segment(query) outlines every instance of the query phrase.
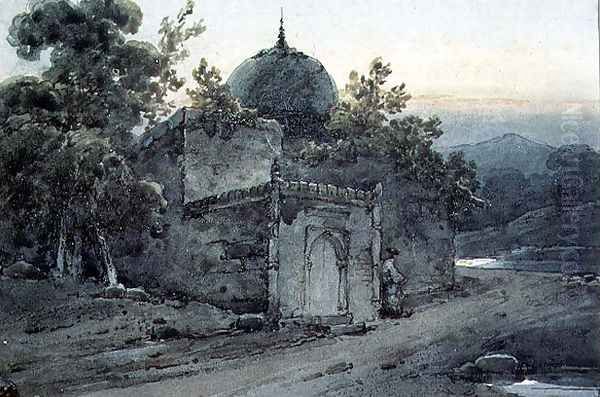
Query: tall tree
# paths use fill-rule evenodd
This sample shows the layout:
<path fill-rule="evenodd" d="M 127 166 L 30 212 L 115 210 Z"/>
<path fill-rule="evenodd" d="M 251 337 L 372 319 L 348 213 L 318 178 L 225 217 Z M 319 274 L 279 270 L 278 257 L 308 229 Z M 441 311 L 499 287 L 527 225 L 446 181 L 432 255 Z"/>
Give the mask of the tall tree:
<path fill-rule="evenodd" d="M 158 48 L 150 43 L 126 39 L 126 35 L 137 33 L 142 21 L 142 10 L 132 0 L 82 0 L 78 3 L 62 0 L 37 0 L 31 5 L 28 11 L 15 16 L 9 30 L 8 40 L 22 59 L 38 60 L 42 51 L 51 50 L 50 67 L 39 78 L 17 78 L 4 82 L 0 88 L 0 173 L 3 177 L 0 193 L 3 199 L 3 210 L 18 227 L 27 228 L 41 240 L 56 248 L 56 262 L 61 271 L 81 276 L 82 249 L 92 247 L 102 268 L 100 272 L 104 280 L 112 284 L 117 281 L 109 250 L 109 236 L 129 229 L 145 227 L 151 210 L 160 200 L 144 181 L 138 181 L 125 159 L 132 138 L 132 128 L 141 124 L 144 118 L 152 122 L 169 113 L 168 94 L 180 88 L 184 81 L 176 75 L 174 65 L 188 55 L 183 43 L 205 30 L 200 21 L 187 28 L 187 17 L 193 13 L 193 1 L 188 1 L 175 22 L 165 17 L 161 26 L 162 38 Z"/>
<path fill-rule="evenodd" d="M 238 128 L 242 126 L 254 127 L 257 119 L 257 115 L 255 110 L 242 108 L 238 100 L 232 95 L 228 86 L 223 81 L 220 70 L 213 66 L 209 66 L 208 61 L 203 57 L 198 66 L 193 71 L 194 87 L 186 90 L 188 95 L 192 101 L 192 106 L 201 110 L 201 116 L 198 121 L 199 122 L 210 125 L 209 131 L 217 131 L 219 136 L 226 139 Z"/>
<path fill-rule="evenodd" d="M 449 217 L 452 226 L 456 229 L 463 223 L 465 218 L 480 201 L 473 193 L 478 187 L 474 163 L 467 163 L 460 154 L 451 155 L 446 161 L 433 147 L 434 142 L 443 134 L 440 118 L 434 117 L 427 119 L 412 115 L 401 117 L 401 113 L 406 107 L 410 97 L 403 84 L 386 89 L 387 81 L 392 72 L 391 65 L 377 58 L 371 62 L 368 75 L 360 75 L 354 71 L 350 73 L 349 81 L 342 93 L 340 103 L 332 113 L 331 118 L 326 127 L 329 133 L 329 142 L 323 143 L 309 142 L 301 154 L 304 158 L 317 163 L 329 157 L 353 162 L 359 156 L 385 156 L 394 162 L 397 175 L 415 182 L 425 190 L 439 192 L 439 200 L 443 205 Z"/>

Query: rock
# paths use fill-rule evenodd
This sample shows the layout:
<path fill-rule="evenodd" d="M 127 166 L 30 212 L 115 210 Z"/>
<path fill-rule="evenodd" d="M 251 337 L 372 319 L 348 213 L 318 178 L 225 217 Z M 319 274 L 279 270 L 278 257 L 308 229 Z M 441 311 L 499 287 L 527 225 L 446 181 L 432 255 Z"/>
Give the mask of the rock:
<path fill-rule="evenodd" d="M 36 323 L 37 324 L 29 324 L 29 325 L 25 327 L 24 332 L 27 334 L 35 334 L 43 332 L 46 328 L 46 327 Z"/>
<path fill-rule="evenodd" d="M 176 338 L 180 336 L 180 332 L 176 329 L 172 327 L 167 326 L 163 326 L 156 329 L 153 328 L 151 331 L 151 340 L 164 340 Z"/>
<path fill-rule="evenodd" d="M 364 322 L 346 325 L 338 325 L 330 327 L 330 333 L 335 336 L 348 335 L 357 335 L 366 333 L 366 326 Z"/>
<path fill-rule="evenodd" d="M 568 281 L 568 283 L 572 284 L 576 284 L 581 283 L 583 282 L 583 278 L 579 276 L 572 276 Z"/>
<path fill-rule="evenodd" d="M 0 397 L 19 397 L 19 393 L 17 388 L 15 384 L 9 380 L 1 378 L 0 379 Z"/>
<path fill-rule="evenodd" d="M 102 294 L 102 297 L 109 299 L 121 299 L 126 297 L 127 291 L 123 285 L 121 284 L 117 284 L 119 285 L 110 286 L 105 288 Z"/>
<path fill-rule="evenodd" d="M 328 316 L 318 316 L 313 319 L 313 322 L 318 325 L 327 326 L 331 326 L 346 325 L 351 324 L 352 320 L 352 316 L 330 315 Z"/>
<path fill-rule="evenodd" d="M 301 379 L 305 382 L 306 382 L 314 380 L 324 376 L 325 375 L 321 372 L 319 372 L 312 374 L 304 377 L 304 378 Z"/>
<path fill-rule="evenodd" d="M 181 309 L 185 307 L 186 307 L 186 303 L 183 302 L 178 300 L 165 300 L 164 304 L 169 307 L 171 307 L 175 309 Z"/>
<path fill-rule="evenodd" d="M 472 362 L 468 362 L 457 368 L 454 369 L 454 374 L 459 377 L 471 381 L 476 382 L 480 381 L 482 373 L 481 369 L 476 365 Z"/>
<path fill-rule="evenodd" d="M 236 329 L 245 331 L 246 332 L 250 332 L 257 331 L 262 329 L 264 325 L 264 318 L 259 315 L 250 314 L 241 315 L 237 320 L 235 324 Z"/>
<path fill-rule="evenodd" d="M 143 302 L 147 302 L 150 300 L 150 296 L 140 287 L 136 288 L 126 289 L 126 298 L 129 299 L 136 301 Z"/>
<path fill-rule="evenodd" d="M 163 195 L 164 191 L 162 185 L 156 182 L 152 181 L 143 180 L 139 182 L 140 187 L 147 193 L 152 200 L 157 202 L 152 204 L 159 204 L 161 209 L 166 209 L 168 206 L 168 202 Z"/>
<path fill-rule="evenodd" d="M 341 362 L 336 364 L 329 367 L 325 370 L 325 374 L 330 375 L 332 375 L 342 373 L 352 369 L 354 364 L 345 362 Z"/>
<path fill-rule="evenodd" d="M 594 274 L 585 274 L 583 277 L 584 281 L 588 283 L 594 281 L 596 277 Z"/>
<path fill-rule="evenodd" d="M 23 261 L 19 261 L 8 267 L 3 269 L 3 275 L 7 277 L 18 279 L 38 280 L 44 278 L 44 274 L 36 267 L 28 262 Z"/>
<path fill-rule="evenodd" d="M 478 358 L 475 362 L 476 367 L 484 372 L 495 373 L 513 373 L 517 370 L 519 362 L 514 356 L 506 354 L 490 354 Z"/>

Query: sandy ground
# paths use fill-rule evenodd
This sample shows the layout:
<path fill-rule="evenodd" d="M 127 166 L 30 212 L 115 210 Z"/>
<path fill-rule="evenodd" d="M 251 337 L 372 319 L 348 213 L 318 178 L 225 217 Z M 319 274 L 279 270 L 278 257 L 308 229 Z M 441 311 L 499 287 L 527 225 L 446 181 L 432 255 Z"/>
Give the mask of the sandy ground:
<path fill-rule="evenodd" d="M 568 368 L 583 372 L 600 365 L 600 291 L 598 287 L 565 285 L 558 275 L 469 269 L 458 269 L 458 281 L 461 288 L 421 308 L 410 318 L 378 321 L 366 335 L 331 337 L 312 329 L 290 328 L 278 332 L 264 331 L 250 334 L 230 333 L 207 337 L 216 327 L 214 322 L 201 324 L 194 320 L 206 309 L 115 300 L 108 301 L 79 296 L 65 297 L 62 308 L 69 307 L 72 312 L 58 328 L 45 326 L 43 321 L 32 322 L 31 315 L 13 313 L 0 325 L 0 338 L 9 342 L 0 347 L 0 361 L 25 396 L 77 395 L 96 396 L 388 396 L 508 395 L 497 389 L 452 379 L 452 369 L 485 353 L 499 351 L 511 353 L 527 364 L 532 374 L 542 375 Z M 179 329 L 188 329 L 187 335 L 170 341 L 151 341 L 146 334 L 157 318 L 165 319 Z M 225 313 L 211 313 L 224 329 L 236 317 Z M 48 324 L 60 324 L 61 313 L 44 308 L 41 312 L 50 317 Z M 43 296 L 36 296 L 29 307 L 39 317 Z M 29 326 L 28 334 L 23 334 L 22 325 Z"/>

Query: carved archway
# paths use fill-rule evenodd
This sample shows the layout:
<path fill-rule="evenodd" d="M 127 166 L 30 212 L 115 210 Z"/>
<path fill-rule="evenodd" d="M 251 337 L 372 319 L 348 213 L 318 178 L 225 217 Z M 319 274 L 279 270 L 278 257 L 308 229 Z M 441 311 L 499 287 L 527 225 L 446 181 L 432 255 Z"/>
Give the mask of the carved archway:
<path fill-rule="evenodd" d="M 309 227 L 306 232 L 305 263 L 303 303 L 305 314 L 347 314 L 347 286 L 348 252 L 347 234 L 343 230 Z M 319 263 L 313 263 L 316 259 Z M 332 304 L 335 299 L 335 305 Z"/>

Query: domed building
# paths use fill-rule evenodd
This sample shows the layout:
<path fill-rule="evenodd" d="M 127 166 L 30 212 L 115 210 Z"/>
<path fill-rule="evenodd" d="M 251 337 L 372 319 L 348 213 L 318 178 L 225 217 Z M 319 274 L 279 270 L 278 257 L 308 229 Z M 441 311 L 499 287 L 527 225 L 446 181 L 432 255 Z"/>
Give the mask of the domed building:
<path fill-rule="evenodd" d="M 280 123 L 287 136 L 318 136 L 328 118 L 329 112 L 337 104 L 338 94 L 336 84 L 323 65 L 317 60 L 289 46 L 286 41 L 282 17 L 278 40 L 273 48 L 263 50 L 245 61 L 234 70 L 227 82 L 233 95 L 238 98 L 242 106 L 257 109 L 259 116 L 268 119 L 275 119 Z"/>
<path fill-rule="evenodd" d="M 171 118 L 141 135 L 135 173 L 160 184 L 168 204 L 156 217 L 150 235 L 136 237 L 131 249 L 125 249 L 113 259 L 122 276 L 148 288 L 157 288 L 164 293 L 184 294 L 188 299 L 204 302 L 240 313 L 268 313 L 271 318 L 303 318 L 337 323 L 371 321 L 378 317 L 382 302 L 382 250 L 384 246 L 402 249 L 404 257 L 398 258 L 409 281 L 405 286 L 408 295 L 416 298 L 453 280 L 452 241 L 443 220 L 423 218 L 418 225 L 423 241 L 419 247 L 403 227 L 408 211 L 420 210 L 419 197 L 409 196 L 410 188 L 400 184 L 390 172 L 396 164 L 372 159 L 361 159 L 354 163 L 341 165 L 333 162 L 313 168 L 295 157 L 294 144 L 302 141 L 301 137 L 318 138 L 337 99 L 336 84 L 320 62 L 288 46 L 282 23 L 278 40 L 273 48 L 261 51 L 241 64 L 229 77 L 228 84 L 243 106 L 257 109 L 260 116 L 252 127 L 241 126 L 225 138 L 218 133 L 219 126 L 204 119 L 203 109 L 181 108 Z"/>

